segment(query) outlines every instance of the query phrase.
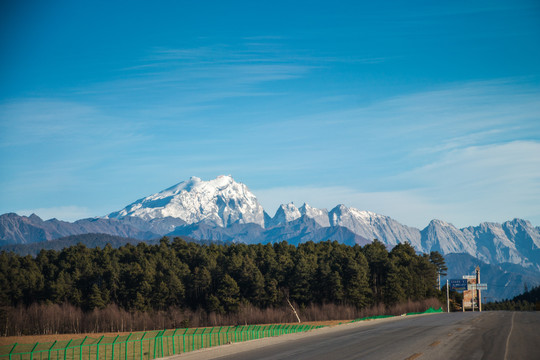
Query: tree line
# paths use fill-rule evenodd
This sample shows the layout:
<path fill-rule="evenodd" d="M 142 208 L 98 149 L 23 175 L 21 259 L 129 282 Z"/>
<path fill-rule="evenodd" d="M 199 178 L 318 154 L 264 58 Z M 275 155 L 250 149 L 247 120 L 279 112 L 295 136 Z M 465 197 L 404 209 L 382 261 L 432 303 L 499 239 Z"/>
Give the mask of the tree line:
<path fill-rule="evenodd" d="M 108 245 L 103 248 L 88 248 L 81 244 L 58 251 L 42 250 L 36 257 L 0 252 L 0 304 L 4 306 L 29 305 L 33 303 L 71 304 L 87 311 L 113 304 L 130 311 L 163 310 L 172 307 L 200 309 L 221 314 L 235 312 L 241 304 L 250 304 L 259 308 L 280 306 L 287 297 L 301 306 L 326 303 L 349 304 L 360 308 L 380 303 L 389 305 L 408 300 L 419 300 L 437 296 L 437 268 L 428 255 L 418 255 L 408 243 L 397 245 L 390 251 L 378 240 L 364 246 L 349 246 L 329 241 L 317 243 L 307 242 L 296 247 L 285 242 L 262 245 L 231 244 L 227 245 L 202 245 L 175 238 L 171 241 L 165 237 L 155 246 L 142 242 L 136 245 L 128 244 L 117 249 Z"/>
<path fill-rule="evenodd" d="M 512 299 L 487 303 L 484 307 L 485 310 L 497 310 L 520 311 L 540 311 L 540 286 L 537 286 L 529 290 L 526 288 L 524 293 L 516 296 Z"/>

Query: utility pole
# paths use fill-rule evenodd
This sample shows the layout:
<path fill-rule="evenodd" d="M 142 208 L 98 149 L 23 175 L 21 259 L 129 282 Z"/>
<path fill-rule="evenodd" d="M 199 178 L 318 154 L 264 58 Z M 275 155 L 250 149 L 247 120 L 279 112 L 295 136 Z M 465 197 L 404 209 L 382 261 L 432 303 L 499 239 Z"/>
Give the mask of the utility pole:
<path fill-rule="evenodd" d="M 447 292 L 447 313 L 449 313 L 450 312 L 449 307 L 449 282 L 448 278 L 446 284 L 447 290 L 446 288 Z"/>
<path fill-rule="evenodd" d="M 477 295 L 478 300 L 477 300 L 480 312 L 482 311 L 481 302 L 481 290 L 479 289 L 480 279 L 480 269 L 478 265 L 475 270 L 476 272 Z"/>

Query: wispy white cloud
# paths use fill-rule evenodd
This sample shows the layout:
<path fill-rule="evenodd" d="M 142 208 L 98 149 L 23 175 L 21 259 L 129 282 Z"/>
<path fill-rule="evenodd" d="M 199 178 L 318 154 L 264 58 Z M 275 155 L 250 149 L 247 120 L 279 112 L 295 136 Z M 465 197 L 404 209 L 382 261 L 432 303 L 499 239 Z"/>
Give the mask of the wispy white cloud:
<path fill-rule="evenodd" d="M 101 94 L 116 94 L 119 99 L 128 96 L 145 96 L 146 104 L 151 103 L 151 96 L 159 98 L 175 96 L 187 106 L 191 103 L 215 101 L 233 97 L 260 96 L 273 95 L 259 86 L 268 82 L 295 79 L 304 76 L 319 65 L 314 62 L 302 61 L 274 42 L 264 41 L 260 43 L 242 43 L 234 45 L 214 44 L 192 48 L 156 48 L 138 64 L 122 69 L 118 79 L 78 90 L 83 94 L 99 96 Z"/>
<path fill-rule="evenodd" d="M 6 102 L 0 105 L 0 129 L 2 141 L 0 147 L 20 146 L 35 143 L 49 144 L 52 148 L 55 144 L 68 143 L 82 145 L 90 143 L 101 146 L 114 146 L 123 142 L 133 143 L 136 138 L 140 138 L 144 136 L 135 120 L 127 123 L 121 119 L 94 106 L 88 105 L 78 102 L 44 98 L 31 98 Z"/>
<path fill-rule="evenodd" d="M 530 220 L 537 226 L 540 222 L 540 142 L 526 141 L 519 141 L 510 143 L 482 146 L 474 146 L 452 151 L 442 156 L 436 162 L 401 173 L 394 180 L 410 183 L 412 189 L 396 191 L 364 191 L 350 187 L 331 186 L 281 187 L 254 190 L 264 207 L 269 211 L 275 211 L 280 204 L 292 201 L 299 205 L 306 201 L 310 205 L 329 209 L 340 203 L 361 209 L 373 211 L 390 216 L 405 224 L 424 228 L 432 218 L 442 219 L 463 227 L 477 224 L 484 221 L 494 221 L 501 222 L 518 217 Z"/>

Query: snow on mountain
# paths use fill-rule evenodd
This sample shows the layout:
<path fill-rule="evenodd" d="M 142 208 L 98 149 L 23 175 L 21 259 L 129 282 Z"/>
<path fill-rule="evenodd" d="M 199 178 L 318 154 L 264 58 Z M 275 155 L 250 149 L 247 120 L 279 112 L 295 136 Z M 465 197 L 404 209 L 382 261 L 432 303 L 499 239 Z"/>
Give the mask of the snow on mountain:
<path fill-rule="evenodd" d="M 314 220 L 321 226 L 324 227 L 329 227 L 330 225 L 328 210 L 324 209 L 322 209 L 314 208 L 305 203 L 298 209 L 300 212 L 300 214 L 304 215 Z"/>
<path fill-rule="evenodd" d="M 476 257 L 476 246 L 473 235 L 472 237 L 470 233 L 465 233 L 458 229 L 453 225 L 437 219 L 431 221 L 427 227 L 421 231 L 421 247 L 426 251 L 438 251 L 443 254 L 452 253 L 466 253 Z"/>
<path fill-rule="evenodd" d="M 189 224 L 203 222 L 209 225 L 225 227 L 237 222 L 243 224 L 254 223 L 264 227 L 264 210 L 255 197 L 244 184 L 235 182 L 231 176 L 218 176 L 215 180 L 204 181 L 197 177 L 192 177 L 187 181 L 182 182 L 167 189 L 134 202 L 118 212 L 111 213 L 108 217 L 113 218 L 138 217 L 144 220 L 167 217 L 178 218 Z"/>
<path fill-rule="evenodd" d="M 329 221 L 331 226 L 342 226 L 349 229 L 356 234 L 368 239 L 378 239 L 388 245 L 394 246 L 399 243 L 408 242 L 419 251 L 422 249 L 421 244 L 420 232 L 418 229 L 406 226 L 386 216 L 367 211 L 363 211 L 353 208 L 349 208 L 344 205 L 338 205 L 329 212 Z"/>
<path fill-rule="evenodd" d="M 476 227 L 469 227 L 462 229 L 462 233 L 464 233 L 467 238 L 475 239 L 476 249 L 478 257 L 488 263 L 505 262 L 518 263 L 522 261 L 514 243 L 506 236 L 501 224 L 491 223 L 485 222 Z"/>
<path fill-rule="evenodd" d="M 443 254 L 458 253 L 466 253 L 490 264 L 503 263 L 515 264 L 529 268 L 540 270 L 540 231 L 527 221 L 519 219 L 512 220 L 502 224 L 485 222 L 475 227 L 471 226 L 463 229 L 458 229 L 452 225 L 440 220 L 432 220 L 426 228 L 421 231 L 422 246 L 423 252 L 438 251 Z"/>
<path fill-rule="evenodd" d="M 274 217 L 267 223 L 267 227 L 273 227 L 286 224 L 295 220 L 301 217 L 302 215 L 297 207 L 292 203 L 284 204 L 280 205 Z"/>
<path fill-rule="evenodd" d="M 88 233 L 102 233 L 147 239 L 170 234 L 185 234 L 207 240 L 242 241 L 249 243 L 289 240 L 294 242 L 317 241 L 330 239 L 356 243 L 378 239 L 390 247 L 407 241 L 419 252 L 439 251 L 444 255 L 463 252 L 490 264 L 508 263 L 540 271 L 540 227 L 533 227 L 527 220 L 515 219 L 502 224 L 486 223 L 461 229 L 440 220 L 433 220 L 422 230 L 406 226 L 387 216 L 339 205 L 331 210 L 313 208 L 305 203 L 299 209 L 292 203 L 281 205 L 271 219 L 245 184 L 235 182 L 231 176 L 220 176 L 207 182 L 195 177 L 157 193 L 136 201 L 123 209 L 103 218 L 84 219 L 71 223 L 54 220 L 43 221 L 36 216 L 22 217 L 15 214 L 0 215 L 0 244 L 48 241 L 63 236 Z"/>
<path fill-rule="evenodd" d="M 512 238 L 519 239 L 520 242 L 524 242 L 526 246 L 530 248 L 531 250 L 536 249 L 536 250 L 540 249 L 540 227 L 533 227 L 531 223 L 528 221 L 520 219 L 514 219 L 514 220 L 503 223 L 502 226 L 503 229 L 508 238 Z"/>

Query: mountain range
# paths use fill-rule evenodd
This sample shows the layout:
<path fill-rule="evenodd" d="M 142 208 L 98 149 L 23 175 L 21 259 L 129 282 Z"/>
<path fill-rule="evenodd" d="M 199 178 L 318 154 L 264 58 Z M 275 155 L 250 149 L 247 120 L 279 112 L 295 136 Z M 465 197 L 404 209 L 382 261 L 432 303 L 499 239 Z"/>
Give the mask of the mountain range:
<path fill-rule="evenodd" d="M 155 194 L 139 199 L 120 210 L 101 217 L 78 220 L 72 223 L 53 219 L 44 221 L 34 214 L 27 217 L 11 213 L 0 215 L 0 245 L 33 243 L 47 241 L 73 235 L 100 233 L 144 240 L 156 239 L 162 236 L 183 236 L 197 239 L 251 243 L 271 243 L 285 240 L 293 244 L 331 239 L 350 245 L 358 244 L 363 245 L 377 238 L 391 248 L 399 243 L 408 242 L 419 252 L 438 251 L 443 254 L 466 254 L 486 264 L 497 266 L 501 264 L 513 265 L 523 269 L 528 274 L 538 274 L 538 283 L 540 283 L 540 228 L 532 225 L 528 220 L 516 219 L 499 224 L 486 222 L 479 225 L 459 229 L 449 223 L 439 220 L 433 220 L 422 230 L 404 225 L 387 216 L 340 205 L 330 210 L 313 208 L 307 204 L 297 207 L 292 203 L 280 205 L 273 218 L 266 212 L 246 185 L 237 182 L 230 176 L 220 176 L 208 182 L 194 177 Z"/>

